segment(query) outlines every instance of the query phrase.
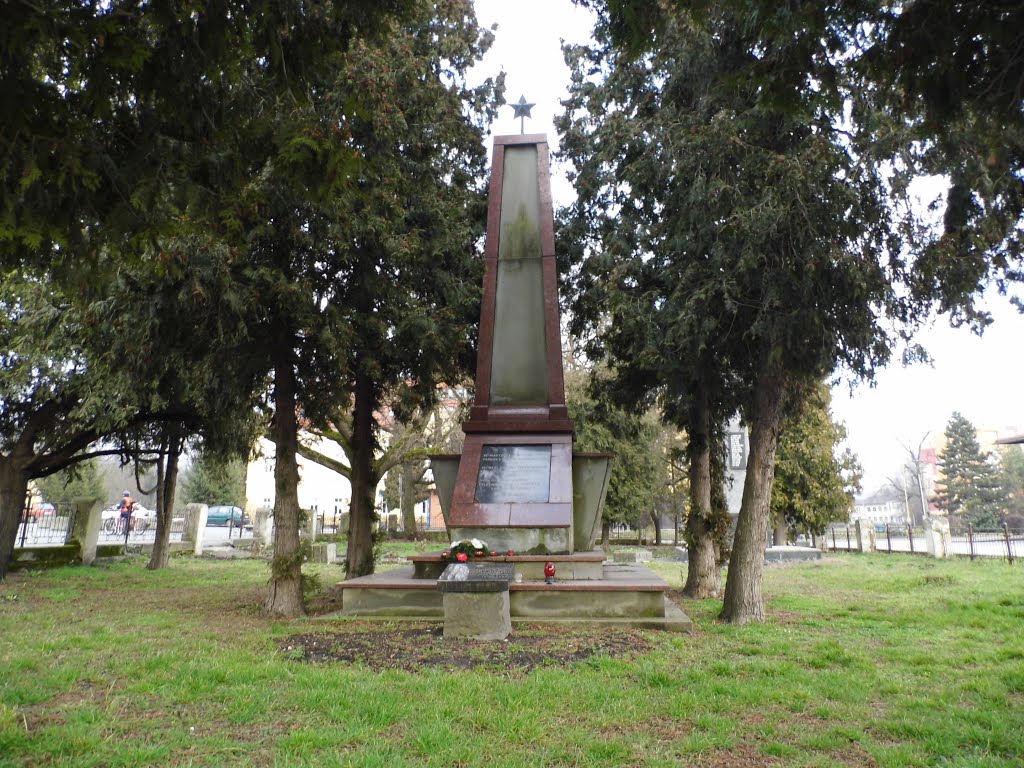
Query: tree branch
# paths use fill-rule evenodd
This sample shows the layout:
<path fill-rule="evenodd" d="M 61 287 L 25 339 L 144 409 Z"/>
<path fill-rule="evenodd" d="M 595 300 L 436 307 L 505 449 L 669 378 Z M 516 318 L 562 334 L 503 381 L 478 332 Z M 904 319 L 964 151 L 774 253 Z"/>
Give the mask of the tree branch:
<path fill-rule="evenodd" d="M 351 481 L 351 468 L 342 462 L 327 456 L 305 445 L 300 442 L 297 451 L 298 455 L 319 465 L 332 470 L 340 474 Z"/>

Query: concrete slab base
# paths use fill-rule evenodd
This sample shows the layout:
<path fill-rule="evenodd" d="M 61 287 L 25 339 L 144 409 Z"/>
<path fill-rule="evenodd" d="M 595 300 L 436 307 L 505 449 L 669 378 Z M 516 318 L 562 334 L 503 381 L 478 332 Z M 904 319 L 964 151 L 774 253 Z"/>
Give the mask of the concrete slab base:
<path fill-rule="evenodd" d="M 210 557 L 214 559 L 242 559 L 251 558 L 252 554 L 251 550 L 237 548 L 233 546 L 215 546 L 211 547 L 205 547 L 203 551 L 204 556 Z"/>
<path fill-rule="evenodd" d="M 822 555 L 820 550 L 810 547 L 787 545 L 788 546 L 768 547 L 765 552 L 765 563 L 793 561 L 812 560 L 820 559 Z M 676 560 L 680 562 L 688 562 L 688 551 L 683 547 L 676 547 Z"/>
<path fill-rule="evenodd" d="M 661 617 L 577 617 L 573 618 L 511 617 L 512 628 L 531 626 L 548 627 L 554 630 L 558 628 L 570 628 L 574 626 L 658 630 L 690 634 L 694 632 L 694 624 L 688 615 L 674 603 L 665 599 L 665 615 Z M 308 621 L 343 622 L 352 621 L 394 624 L 425 623 L 439 623 L 444 617 L 433 613 L 398 615 L 355 615 L 342 611 L 309 618 Z"/>
<path fill-rule="evenodd" d="M 604 563 L 602 579 L 557 579 L 554 584 L 546 584 L 541 580 L 526 580 L 509 584 L 509 609 L 512 623 L 593 624 L 604 626 L 658 628 L 687 632 L 692 631 L 692 623 L 682 611 L 664 597 L 669 588 L 663 580 L 643 565 L 632 563 Z M 339 583 L 337 587 L 343 590 L 343 610 L 337 616 L 348 618 L 392 620 L 407 619 L 437 621 L 445 617 L 442 595 L 436 588 L 436 579 L 414 578 L 413 568 L 409 567 Z"/>
<path fill-rule="evenodd" d="M 649 562 L 653 560 L 653 553 L 649 550 L 639 549 L 637 550 L 618 551 L 614 553 L 614 560 L 617 562 Z"/>

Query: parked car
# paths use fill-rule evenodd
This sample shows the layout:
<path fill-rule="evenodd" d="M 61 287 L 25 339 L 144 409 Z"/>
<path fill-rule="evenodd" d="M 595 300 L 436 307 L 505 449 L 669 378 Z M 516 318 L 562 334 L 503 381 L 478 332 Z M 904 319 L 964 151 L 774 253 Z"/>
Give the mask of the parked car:
<path fill-rule="evenodd" d="M 227 525 L 230 523 L 237 527 L 241 527 L 250 525 L 250 520 L 248 514 L 243 511 L 240 507 L 228 505 L 212 505 L 208 507 L 207 525 Z"/>

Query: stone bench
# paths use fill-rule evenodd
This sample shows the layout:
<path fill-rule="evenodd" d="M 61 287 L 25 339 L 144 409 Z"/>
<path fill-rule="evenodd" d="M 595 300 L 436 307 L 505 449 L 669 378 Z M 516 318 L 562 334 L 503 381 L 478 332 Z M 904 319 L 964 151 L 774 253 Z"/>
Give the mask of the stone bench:
<path fill-rule="evenodd" d="M 512 564 L 496 563 L 454 563 L 447 566 L 437 582 L 437 589 L 442 593 L 445 637 L 464 637 L 481 640 L 504 640 L 511 632 L 509 585 L 514 573 Z"/>

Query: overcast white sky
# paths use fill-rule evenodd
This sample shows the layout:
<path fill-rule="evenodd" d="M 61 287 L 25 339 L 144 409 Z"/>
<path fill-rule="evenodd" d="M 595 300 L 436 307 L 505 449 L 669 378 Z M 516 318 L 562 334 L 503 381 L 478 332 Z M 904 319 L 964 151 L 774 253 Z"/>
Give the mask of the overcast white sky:
<path fill-rule="evenodd" d="M 897 364 L 881 372 L 872 388 L 858 384 L 851 398 L 848 385 L 839 385 L 833 392 L 833 410 L 837 419 L 846 423 L 850 443 L 865 469 L 865 490 L 871 490 L 896 471 L 906 455 L 901 443 L 917 446 L 926 433 L 941 434 L 953 411 L 960 411 L 978 427 L 1024 433 L 1024 317 L 993 291 L 986 304 L 996 319 L 981 339 L 965 330 L 952 330 L 942 318 L 918 338 L 935 359 L 933 367 L 917 365 L 906 369 Z M 561 39 L 578 44 L 590 38 L 592 14 L 566 0 L 475 0 L 478 18 L 485 27 L 497 22 L 496 43 L 478 69 L 482 77 L 505 70 L 508 101 L 517 101 L 522 94 L 535 105 L 524 129 L 528 133 L 547 133 L 553 151 L 558 144 L 552 118 L 561 111 L 560 99 L 565 98 L 569 75 L 561 54 Z M 553 166 L 552 188 L 556 207 L 570 203 L 574 194 L 560 167 Z M 521 132 L 510 107 L 504 107 L 492 130 L 496 135 Z"/>

